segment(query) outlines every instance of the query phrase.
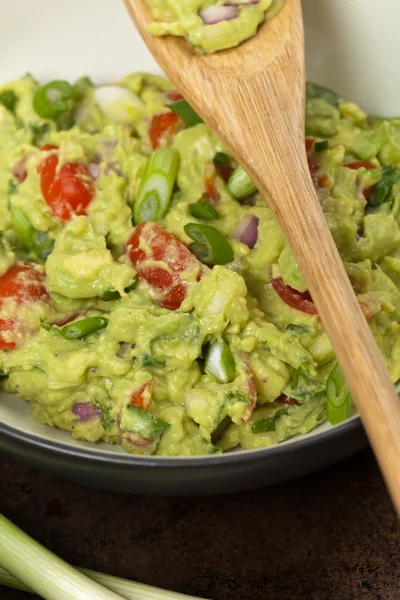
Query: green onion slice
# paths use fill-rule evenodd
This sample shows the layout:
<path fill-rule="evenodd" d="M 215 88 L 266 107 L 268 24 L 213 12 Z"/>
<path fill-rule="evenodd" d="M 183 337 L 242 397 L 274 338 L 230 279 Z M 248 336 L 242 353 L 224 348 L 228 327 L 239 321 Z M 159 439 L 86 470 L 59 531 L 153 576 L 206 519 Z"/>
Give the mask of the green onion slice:
<path fill-rule="evenodd" d="M 231 351 L 229 347 L 223 339 L 215 339 L 210 345 L 205 358 L 204 367 L 206 373 L 215 379 L 218 383 L 226 383 L 232 380 L 235 374 L 235 362 Z"/>
<path fill-rule="evenodd" d="M 16 103 L 18 99 L 16 95 L 13 91 L 9 90 L 8 90 L 1 93 L 0 94 L 0 104 L 2 105 L 11 112 L 14 113 Z"/>
<path fill-rule="evenodd" d="M 316 98 L 322 99 L 333 106 L 338 107 L 340 103 L 341 99 L 339 95 L 335 92 L 324 86 L 320 85 L 307 81 L 306 84 L 306 99 L 308 100 Z"/>
<path fill-rule="evenodd" d="M 63 337 L 69 340 L 79 339 L 85 336 L 105 328 L 108 323 L 108 319 L 104 317 L 90 317 L 66 325 L 60 329 L 60 332 Z"/>
<path fill-rule="evenodd" d="M 155 151 L 150 157 L 142 176 L 137 196 L 134 205 L 134 219 L 136 223 L 147 221 L 156 221 L 162 218 L 165 214 L 169 205 L 177 175 L 179 166 L 179 156 L 176 151 L 168 148 L 164 148 Z"/>
<path fill-rule="evenodd" d="M 220 217 L 217 211 L 211 204 L 207 203 L 192 203 L 188 205 L 190 214 L 194 217 L 199 219 L 208 220 L 216 220 Z"/>
<path fill-rule="evenodd" d="M 400 179 L 400 173 L 394 165 L 385 165 L 382 169 L 382 177 L 380 181 L 374 185 L 370 194 L 368 198 L 368 205 L 373 206 L 378 206 L 384 202 L 388 199 L 391 193 L 393 185 Z"/>
<path fill-rule="evenodd" d="M 74 99 L 80 100 L 84 97 L 85 93 L 90 89 L 94 87 L 93 83 L 89 77 L 83 76 L 74 83 L 72 87 Z"/>
<path fill-rule="evenodd" d="M 115 290 L 109 289 L 104 292 L 100 297 L 101 300 L 106 301 L 111 301 L 120 298 L 120 296 L 119 292 Z M 133 290 L 136 286 L 136 280 L 134 280 L 131 284 L 126 287 L 124 291 L 127 293 Z"/>
<path fill-rule="evenodd" d="M 189 237 L 195 241 L 189 245 L 189 250 L 202 262 L 209 265 L 226 264 L 233 260 L 233 252 L 229 243 L 223 235 L 212 226 L 203 224 L 189 223 L 184 226 L 184 230 Z"/>
<path fill-rule="evenodd" d="M 73 89 L 67 81 L 59 80 L 55 80 L 39 88 L 35 93 L 33 99 L 33 106 L 37 114 L 42 118 L 54 119 L 59 117 L 70 108 L 70 103 L 68 102 L 73 96 Z"/>
<path fill-rule="evenodd" d="M 279 410 L 273 418 L 260 420 L 253 423 L 252 428 L 252 433 L 263 433 L 273 431 L 275 431 L 276 422 L 281 416 L 289 414 L 286 410 Z"/>
<path fill-rule="evenodd" d="M 319 152 L 324 151 L 329 149 L 329 142 L 326 140 L 322 141 L 318 141 L 314 143 L 314 148 L 315 152 Z"/>
<path fill-rule="evenodd" d="M 182 99 L 172 103 L 168 105 L 170 109 L 182 119 L 187 127 L 191 127 L 198 124 L 204 122 L 201 118 L 188 103 L 186 100 Z"/>
<path fill-rule="evenodd" d="M 54 241 L 47 232 L 43 232 L 35 229 L 26 215 L 19 209 L 14 206 L 11 210 L 11 218 L 14 229 L 24 245 L 42 262 L 45 262 L 49 254 L 51 253 L 54 246 Z"/>
<path fill-rule="evenodd" d="M 249 196 L 257 191 L 257 189 L 255 185 L 248 175 L 240 165 L 234 171 L 231 176 L 228 182 L 228 190 L 232 196 L 239 199 L 244 198 Z"/>
<path fill-rule="evenodd" d="M 343 375 L 338 364 L 337 364 L 331 372 L 326 385 L 327 409 L 327 416 L 329 421 L 332 425 L 337 424 L 347 419 L 350 415 L 352 404 L 352 398 Z"/>

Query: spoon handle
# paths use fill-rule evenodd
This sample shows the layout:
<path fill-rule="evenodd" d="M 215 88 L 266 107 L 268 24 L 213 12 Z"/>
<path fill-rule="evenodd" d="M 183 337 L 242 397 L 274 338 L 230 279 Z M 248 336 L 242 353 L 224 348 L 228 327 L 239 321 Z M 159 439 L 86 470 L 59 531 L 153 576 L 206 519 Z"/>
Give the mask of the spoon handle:
<path fill-rule="evenodd" d="M 240 141 L 231 146 L 238 160 L 247 171 L 274 212 L 304 275 L 322 322 L 329 337 L 354 399 L 398 513 L 400 516 L 400 402 L 380 352 L 357 300 L 328 227 L 309 172 L 304 145 L 303 120 L 303 105 L 294 106 L 290 98 L 285 97 L 284 84 L 280 90 L 272 89 L 266 76 L 242 82 L 241 89 L 231 90 L 232 97 L 240 93 L 240 101 L 225 104 L 226 116 L 232 127 L 232 139 Z"/>

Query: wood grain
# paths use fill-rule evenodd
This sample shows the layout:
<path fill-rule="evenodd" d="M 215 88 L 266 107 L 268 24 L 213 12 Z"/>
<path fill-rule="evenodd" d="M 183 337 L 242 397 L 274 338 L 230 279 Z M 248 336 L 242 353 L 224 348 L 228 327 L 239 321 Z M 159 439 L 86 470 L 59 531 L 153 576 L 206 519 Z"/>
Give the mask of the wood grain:
<path fill-rule="evenodd" d="M 170 79 L 227 146 L 238 161 L 247 171 L 274 212 L 304 275 L 324 326 L 330 338 L 360 414 L 398 513 L 400 516 L 400 403 L 380 353 L 357 301 L 328 228 L 309 173 L 304 145 L 304 42 L 300 0 L 286 0 L 284 7 L 277 17 L 260 28 L 258 35 L 237 48 L 210 55 L 199 55 L 184 39 L 172 37 L 157 38 L 149 35 L 145 28 L 151 17 L 145 0 L 125 0 L 132 17 L 151 52 Z"/>

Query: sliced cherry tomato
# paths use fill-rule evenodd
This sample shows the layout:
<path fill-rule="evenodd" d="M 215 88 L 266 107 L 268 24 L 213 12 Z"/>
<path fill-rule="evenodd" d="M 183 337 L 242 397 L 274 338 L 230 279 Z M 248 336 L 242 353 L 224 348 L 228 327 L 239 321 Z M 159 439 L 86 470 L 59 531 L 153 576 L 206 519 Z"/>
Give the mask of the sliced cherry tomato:
<path fill-rule="evenodd" d="M 154 223 L 150 222 L 143 222 L 135 227 L 132 234 L 127 243 L 127 253 L 140 278 L 146 281 L 153 289 L 159 293 L 159 303 L 166 308 L 173 310 L 179 308 L 187 293 L 188 282 L 181 279 L 182 272 L 195 269 L 198 273 L 197 280 L 199 280 L 204 272 L 204 267 L 190 251 L 177 239 Z"/>
<path fill-rule="evenodd" d="M 16 348 L 15 342 L 10 341 L 6 341 L 2 338 L 1 333 L 5 331 L 13 331 L 15 328 L 15 320 L 8 318 L 0 319 L 0 350 L 5 349 L 12 350 Z"/>
<path fill-rule="evenodd" d="M 0 308 L 4 298 L 13 298 L 19 306 L 28 302 L 43 301 L 48 300 L 48 294 L 43 284 L 44 280 L 44 275 L 32 266 L 28 265 L 14 265 L 0 279 Z M 15 316 L 0 319 L 0 349 L 6 349 L 13 350 L 17 344 L 13 341 L 6 341 L 1 334 L 1 332 L 7 332 L 14 331 L 17 327 L 20 320 L 17 312 Z"/>
<path fill-rule="evenodd" d="M 315 138 L 306 138 L 305 143 L 305 147 L 307 152 L 309 152 L 312 148 L 316 140 Z"/>
<path fill-rule="evenodd" d="M 41 147 L 41 151 L 48 151 L 58 149 L 58 147 L 52 144 L 45 144 Z"/>
<path fill-rule="evenodd" d="M 368 170 L 377 168 L 377 166 L 370 162 L 366 161 L 357 161 L 349 163 L 342 165 L 344 166 L 351 169 L 356 170 L 363 167 Z"/>
<path fill-rule="evenodd" d="M 130 400 L 130 404 L 137 407 L 142 409 L 148 411 L 150 407 L 152 392 L 153 385 L 153 381 L 149 380 L 140 386 L 139 388 L 132 392 L 132 395 Z"/>
<path fill-rule="evenodd" d="M 300 405 L 300 401 L 299 403 L 296 399 L 286 396 L 285 394 L 281 394 L 277 400 L 279 403 L 287 405 Z"/>
<path fill-rule="evenodd" d="M 167 97 L 171 102 L 175 102 L 183 99 L 183 97 L 180 92 L 179 92 L 176 90 L 169 90 L 166 94 Z"/>
<path fill-rule="evenodd" d="M 180 119 L 178 115 L 171 111 L 171 112 L 162 113 L 154 116 L 151 121 L 149 131 L 150 139 L 153 150 L 158 149 L 161 144 L 162 140 L 170 141 L 180 125 Z"/>
<path fill-rule="evenodd" d="M 314 315 L 317 314 L 316 308 L 308 291 L 302 293 L 285 284 L 282 278 L 271 279 L 272 286 L 276 292 L 280 297 L 288 306 L 306 313 Z"/>
<path fill-rule="evenodd" d="M 214 164 L 211 162 L 206 164 L 203 182 L 205 192 L 210 199 L 216 204 L 218 204 L 220 200 L 220 195 L 216 187 L 215 182 L 216 170 Z"/>
<path fill-rule="evenodd" d="M 81 215 L 86 214 L 86 209 L 93 198 L 95 194 L 95 190 L 92 178 L 88 169 L 84 164 L 77 162 L 66 163 L 57 172 L 58 160 L 58 153 L 52 152 L 39 164 L 38 169 L 42 194 L 52 213 L 56 218 L 62 221 L 69 221 L 74 214 Z M 51 147 L 45 148 L 47 150 L 54 150 Z"/>
<path fill-rule="evenodd" d="M 9 297 L 13 297 L 20 303 L 33 300 L 42 300 L 49 297 L 43 283 L 44 281 L 44 274 L 37 270 L 33 266 L 27 265 L 13 265 L 0 279 L 0 303 L 2 298 Z"/>

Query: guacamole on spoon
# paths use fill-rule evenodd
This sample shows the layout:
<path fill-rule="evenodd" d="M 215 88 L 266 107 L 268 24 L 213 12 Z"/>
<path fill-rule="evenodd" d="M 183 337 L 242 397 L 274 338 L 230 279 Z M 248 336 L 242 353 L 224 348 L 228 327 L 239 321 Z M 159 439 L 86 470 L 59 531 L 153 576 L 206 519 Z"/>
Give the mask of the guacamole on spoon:
<path fill-rule="evenodd" d="M 270 19 L 277 14 L 282 6 L 284 0 L 178 0 L 148 0 L 154 20 L 148 27 L 149 32 L 155 35 L 172 35 L 185 37 L 198 51 L 208 53 L 234 47 L 256 34 L 258 28 L 265 19 Z"/>
<path fill-rule="evenodd" d="M 136 72 L 115 84 L 96 87 L 86 76 L 72 84 L 60 79 L 41 86 L 30 74 L 0 87 L 0 364 L 2 389 L 31 403 L 32 416 L 43 424 L 68 430 L 75 439 L 118 444 L 131 453 L 176 456 L 209 454 L 239 447 L 247 449 L 269 446 L 310 430 L 325 420 L 338 424 L 352 413 L 351 397 L 296 261 L 273 215 L 251 181 L 215 135 L 166 79 Z M 358 300 L 376 338 L 394 382 L 400 379 L 400 249 L 399 204 L 400 120 L 369 118 L 359 107 L 323 87 L 307 83 L 306 146 L 311 176 Z"/>

